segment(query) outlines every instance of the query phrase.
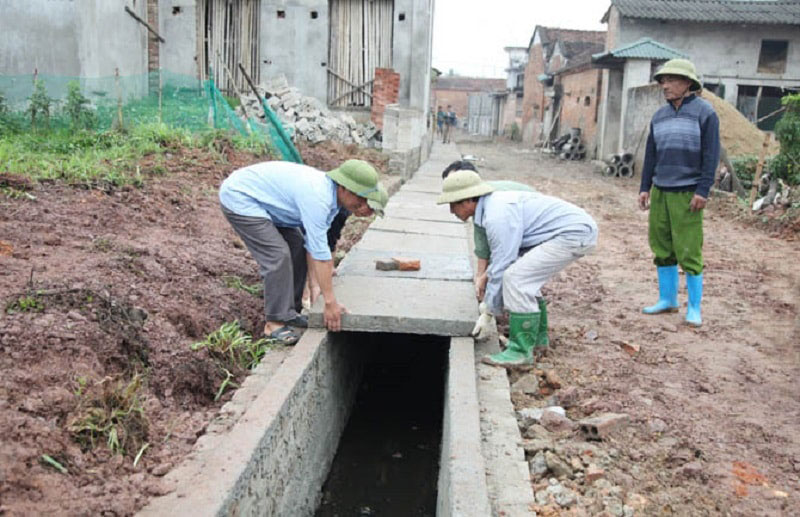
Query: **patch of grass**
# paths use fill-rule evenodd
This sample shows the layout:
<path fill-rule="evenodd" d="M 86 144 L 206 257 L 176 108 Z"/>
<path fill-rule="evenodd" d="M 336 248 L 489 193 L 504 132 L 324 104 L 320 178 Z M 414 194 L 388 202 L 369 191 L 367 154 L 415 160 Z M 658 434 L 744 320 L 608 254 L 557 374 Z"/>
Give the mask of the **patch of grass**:
<path fill-rule="evenodd" d="M 258 283 L 249 285 L 244 283 L 240 277 L 232 275 L 222 277 L 224 285 L 229 288 L 241 289 L 253 296 L 260 297 L 263 292 L 263 283 Z"/>
<path fill-rule="evenodd" d="M 36 200 L 35 196 L 23 190 L 14 187 L 6 186 L 0 187 L 0 192 L 6 197 L 10 199 L 15 199 Z"/>
<path fill-rule="evenodd" d="M 19 312 L 42 312 L 45 307 L 44 303 L 36 293 L 26 294 L 7 304 L 5 309 L 7 314 L 13 314 Z"/>
<path fill-rule="evenodd" d="M 191 344 L 192 351 L 206 350 L 220 369 L 223 379 L 215 397 L 217 401 L 229 386 L 237 386 L 234 382 L 235 376 L 234 372 L 253 369 L 270 348 L 274 347 L 274 341 L 263 338 L 255 340 L 241 328 L 238 321 L 225 323 L 217 330 L 208 335 L 205 340 Z"/>
<path fill-rule="evenodd" d="M 84 450 L 92 449 L 100 443 L 105 443 L 114 454 L 131 455 L 140 453 L 146 442 L 149 424 L 139 399 L 139 391 L 142 385 L 142 374 L 136 374 L 129 381 L 107 377 L 91 386 L 80 386 L 75 390 L 78 402 L 74 417 L 68 422 L 68 429 L 75 441 L 81 445 Z"/>
<path fill-rule="evenodd" d="M 104 253 L 111 252 L 114 248 L 114 244 L 112 240 L 108 238 L 102 237 L 96 237 L 92 242 L 92 248 L 97 251 Z"/>
<path fill-rule="evenodd" d="M 51 456 L 47 454 L 41 454 L 40 460 L 43 465 L 49 466 L 56 469 L 61 473 L 67 475 L 68 471 L 63 465 Z"/>

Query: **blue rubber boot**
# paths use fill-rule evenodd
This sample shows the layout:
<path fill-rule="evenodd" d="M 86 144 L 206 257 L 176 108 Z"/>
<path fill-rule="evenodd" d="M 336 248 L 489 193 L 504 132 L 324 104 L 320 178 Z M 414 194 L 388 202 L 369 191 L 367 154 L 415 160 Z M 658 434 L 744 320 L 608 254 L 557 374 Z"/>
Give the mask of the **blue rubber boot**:
<path fill-rule="evenodd" d="M 657 268 L 659 287 L 659 299 L 654 305 L 643 308 L 642 312 L 646 314 L 656 314 L 664 312 L 677 312 L 679 306 L 677 301 L 678 283 L 678 265 L 664 266 Z"/>
<path fill-rule="evenodd" d="M 703 288 L 703 274 L 693 275 L 686 273 L 686 278 L 688 297 L 688 307 L 686 317 L 686 323 L 693 326 L 698 327 L 702 325 L 701 312 L 701 304 Z"/>

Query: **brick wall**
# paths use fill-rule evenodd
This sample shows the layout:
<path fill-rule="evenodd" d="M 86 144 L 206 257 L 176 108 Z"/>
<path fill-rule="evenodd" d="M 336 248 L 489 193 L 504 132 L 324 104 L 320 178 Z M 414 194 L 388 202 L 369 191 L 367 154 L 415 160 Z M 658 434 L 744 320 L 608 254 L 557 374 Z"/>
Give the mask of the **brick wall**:
<path fill-rule="evenodd" d="M 563 95 L 561 101 L 561 114 L 559 124 L 559 134 L 563 134 L 573 127 L 581 128 L 582 138 L 591 155 L 596 147 L 598 119 L 598 105 L 600 94 L 600 87 L 601 69 L 584 69 L 584 70 L 558 76 L 557 81 L 563 86 Z"/>
<path fill-rule="evenodd" d="M 525 70 L 524 89 L 522 123 L 523 141 L 533 143 L 537 141 L 542 130 L 542 124 L 548 99 L 544 95 L 544 87 L 538 79 L 539 74 L 544 73 L 545 68 L 541 44 L 536 44 L 530 47 L 529 60 Z"/>
<path fill-rule="evenodd" d="M 380 129 L 383 129 L 383 122 L 385 107 L 390 104 L 395 104 L 398 99 L 400 74 L 389 68 L 376 68 L 373 86 L 373 94 L 370 120 Z"/>
<path fill-rule="evenodd" d="M 475 93 L 470 91 L 458 90 L 433 89 L 433 103 L 432 112 L 437 112 L 440 105 L 446 112 L 449 104 L 459 120 L 464 120 L 468 112 L 468 101 L 470 93 Z"/>
<path fill-rule="evenodd" d="M 159 88 L 159 83 L 158 74 L 152 73 L 159 70 L 159 40 L 151 33 L 147 30 L 148 44 L 147 50 L 148 56 L 148 72 L 151 72 L 149 78 L 149 88 L 151 92 L 157 92 Z M 159 0 L 147 0 L 147 23 L 158 32 L 159 28 L 159 19 L 158 15 L 159 5 Z"/>

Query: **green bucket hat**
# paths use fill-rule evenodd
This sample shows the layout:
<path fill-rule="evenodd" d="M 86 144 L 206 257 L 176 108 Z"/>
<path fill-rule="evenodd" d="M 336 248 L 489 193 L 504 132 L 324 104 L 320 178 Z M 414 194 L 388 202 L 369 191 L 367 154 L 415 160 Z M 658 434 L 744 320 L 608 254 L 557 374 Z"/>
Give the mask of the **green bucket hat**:
<path fill-rule="evenodd" d="M 701 84 L 697 76 L 695 66 L 691 61 L 684 59 L 671 59 L 664 64 L 654 75 L 654 78 L 657 82 L 662 75 L 673 75 L 687 78 L 691 82 L 690 91 L 697 91 L 701 89 Z"/>
<path fill-rule="evenodd" d="M 368 206 L 379 216 L 382 217 L 384 216 L 384 210 L 386 205 L 388 201 L 388 193 L 384 187 L 379 182 L 378 186 L 378 190 L 377 194 L 379 199 L 374 199 L 368 198 L 367 201 Z"/>
<path fill-rule="evenodd" d="M 494 191 L 494 187 L 482 181 L 480 177 L 475 171 L 467 170 L 460 170 L 452 173 L 445 178 L 442 185 L 442 193 L 437 200 L 437 204 L 442 204 L 458 202 L 463 200 L 481 196 Z"/>
<path fill-rule="evenodd" d="M 365 161 L 356 159 L 351 159 L 344 162 L 337 168 L 326 173 L 333 181 L 359 196 L 376 201 L 380 200 L 379 186 L 380 187 L 378 174 L 372 165 Z"/>

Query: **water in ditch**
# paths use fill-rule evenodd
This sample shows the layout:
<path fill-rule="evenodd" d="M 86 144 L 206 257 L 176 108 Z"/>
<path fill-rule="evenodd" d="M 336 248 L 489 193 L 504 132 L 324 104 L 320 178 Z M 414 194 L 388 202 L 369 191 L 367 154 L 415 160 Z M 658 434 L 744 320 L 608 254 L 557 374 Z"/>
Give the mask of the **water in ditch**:
<path fill-rule="evenodd" d="M 376 334 L 364 337 L 364 371 L 354 407 L 342 437 L 328 477 L 323 487 L 321 504 L 316 513 L 317 517 L 372 516 L 434 516 L 436 512 L 437 487 L 445 380 L 449 339 L 433 336 Z"/>

